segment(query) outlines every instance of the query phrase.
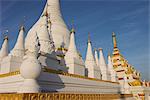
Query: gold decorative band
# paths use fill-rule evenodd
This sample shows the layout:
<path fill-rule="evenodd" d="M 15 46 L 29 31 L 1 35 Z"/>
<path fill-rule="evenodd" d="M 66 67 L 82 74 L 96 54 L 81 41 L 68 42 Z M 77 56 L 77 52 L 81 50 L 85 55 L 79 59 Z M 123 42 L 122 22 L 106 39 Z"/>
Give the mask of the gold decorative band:
<path fill-rule="evenodd" d="M 46 68 L 44 68 L 43 71 L 46 72 L 51 73 L 58 74 L 66 76 L 74 77 L 79 78 L 91 80 L 104 82 L 108 82 L 112 83 L 119 84 L 119 82 L 115 82 L 104 80 L 97 79 L 93 78 L 91 78 L 84 76 L 73 74 L 72 74 L 65 72 L 57 70 L 50 69 Z M 20 71 L 14 71 L 16 72 L 12 72 L 4 74 L 0 74 L 0 78 L 9 77 L 7 76 L 12 76 L 20 74 Z"/>
<path fill-rule="evenodd" d="M 20 74 L 20 71 L 16 71 L 14 72 L 7 73 L 3 74 L 0 74 L 0 78 L 11 76 L 12 76 Z"/>
<path fill-rule="evenodd" d="M 129 98 L 134 96 L 130 94 L 125 94 L 127 95 L 123 94 L 77 94 L 73 93 L 75 94 L 65 93 L 25 93 L 19 94 L 15 93 L 17 94 L 13 93 L 15 94 L 0 94 L 0 100 L 105 100 L 120 99 L 124 99 Z"/>
<path fill-rule="evenodd" d="M 104 82 L 108 82 L 112 83 L 119 84 L 119 82 L 115 82 L 104 80 L 97 79 L 93 78 L 91 78 L 84 76 L 73 74 L 68 73 L 61 71 L 59 71 L 47 68 L 44 68 L 44 72 L 52 73 L 56 74 L 60 74 L 61 75 L 73 77 L 85 79 L 97 81 Z"/>

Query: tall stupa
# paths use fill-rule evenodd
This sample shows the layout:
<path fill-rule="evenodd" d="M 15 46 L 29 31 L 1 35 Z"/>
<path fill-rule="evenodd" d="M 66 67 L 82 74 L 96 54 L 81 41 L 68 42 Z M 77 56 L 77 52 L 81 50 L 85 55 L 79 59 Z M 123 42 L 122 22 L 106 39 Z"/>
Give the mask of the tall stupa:
<path fill-rule="evenodd" d="M 30 49 L 29 45 L 31 40 L 35 40 L 33 39 L 36 38 L 31 35 L 37 34 L 38 38 L 39 36 L 39 41 L 41 48 L 39 51 L 41 54 L 39 58 L 41 63 L 43 67 L 49 67 L 53 69 L 66 71 L 67 70 L 65 66 L 64 56 L 66 51 L 67 49 L 68 51 L 68 47 L 70 39 L 70 32 L 67 27 L 67 26 L 64 21 L 62 17 L 62 15 L 60 9 L 60 1 L 58 0 L 48 0 L 45 5 L 44 10 L 40 16 L 39 20 L 35 23 L 29 31 L 26 37 L 25 42 L 25 48 L 26 50 Z M 63 53 L 60 53 L 61 52 Z"/>
<path fill-rule="evenodd" d="M 143 86 L 145 85 L 143 84 L 146 84 L 146 86 L 149 86 L 149 82 L 142 84 L 144 83 L 142 82 L 140 73 L 127 61 L 120 52 L 119 48 L 118 48 L 116 35 L 113 31 L 112 33 L 113 47 L 112 61 L 113 67 L 116 72 L 118 79 L 118 81 L 121 85 L 121 91 L 124 93 L 133 93 L 137 99 L 148 100 L 148 96 L 145 95 L 149 95 L 149 90 L 145 90 Z M 148 92 L 145 92 L 146 91 Z"/>
<path fill-rule="evenodd" d="M 40 21 L 42 16 L 45 15 L 48 17 L 49 17 L 49 18 L 51 22 L 46 25 L 50 24 L 49 29 L 49 35 L 51 35 L 54 43 L 55 45 L 56 51 L 59 48 L 64 47 L 62 48 L 68 49 L 70 36 L 70 32 L 67 27 L 67 26 L 64 21 L 61 13 L 60 6 L 60 1 L 58 0 L 48 0 L 45 5 L 44 11 L 42 13 L 39 19 L 35 24 L 30 30 L 32 30 L 36 32 L 38 28 L 41 23 Z M 25 45 L 28 45 L 28 43 L 30 39 L 30 35 L 32 35 L 32 33 L 33 32 L 29 31 L 27 37 L 26 36 L 26 41 Z"/>

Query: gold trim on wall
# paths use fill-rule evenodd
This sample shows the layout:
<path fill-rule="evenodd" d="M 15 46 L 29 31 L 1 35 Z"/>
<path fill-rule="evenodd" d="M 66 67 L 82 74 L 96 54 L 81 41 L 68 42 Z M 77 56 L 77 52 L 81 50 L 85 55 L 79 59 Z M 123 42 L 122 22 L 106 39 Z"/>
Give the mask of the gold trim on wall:
<path fill-rule="evenodd" d="M 95 81 L 106 82 L 112 83 L 119 84 L 119 82 L 114 82 L 106 80 L 102 80 L 94 78 L 91 78 L 84 76 L 74 74 L 66 73 L 68 72 L 59 71 L 47 68 L 44 68 L 44 72 L 52 73 L 56 74 L 60 74 L 61 75 L 73 77 L 85 79 L 91 80 Z"/>
<path fill-rule="evenodd" d="M 8 73 L 2 74 L 0 74 L 0 78 L 9 77 L 7 76 L 12 76 L 20 74 L 20 71 L 17 71 Z"/>
<path fill-rule="evenodd" d="M 14 93 L 10 94 L 0 94 L 0 100 L 107 100 L 118 99 L 122 99 L 133 98 L 133 95 L 131 94 L 83 94 L 67 93 L 19 93 L 21 94 L 17 93 L 12 94 Z"/>
<path fill-rule="evenodd" d="M 112 83 L 119 84 L 119 82 L 115 82 L 104 80 L 97 79 L 93 78 L 91 78 L 84 76 L 73 74 L 72 74 L 65 72 L 51 69 L 45 68 L 44 67 L 43 71 L 46 72 L 50 73 L 59 74 L 61 75 L 73 77 L 85 79 L 96 81 L 103 82 L 107 82 Z M 16 72 L 12 72 L 4 74 L 0 74 L 0 78 L 2 78 L 16 75 L 20 74 L 20 71 L 14 71 Z"/>

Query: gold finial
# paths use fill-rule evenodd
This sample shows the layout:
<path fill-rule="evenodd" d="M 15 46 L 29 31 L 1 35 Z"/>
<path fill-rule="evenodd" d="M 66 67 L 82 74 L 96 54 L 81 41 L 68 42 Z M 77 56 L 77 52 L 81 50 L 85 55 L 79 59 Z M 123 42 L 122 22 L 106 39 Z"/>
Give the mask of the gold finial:
<path fill-rule="evenodd" d="M 114 32 L 112 32 L 112 35 L 114 48 L 117 48 L 117 43 L 116 36 Z"/>
<path fill-rule="evenodd" d="M 25 30 L 25 29 L 23 25 L 21 25 L 19 31 L 23 30 L 24 32 Z"/>
<path fill-rule="evenodd" d="M 108 57 L 111 56 L 110 52 L 108 52 Z"/>
<path fill-rule="evenodd" d="M 75 29 L 73 27 L 71 30 L 71 33 L 75 33 Z"/>
<path fill-rule="evenodd" d="M 111 50 L 108 50 L 108 56 L 112 57 L 110 56 L 113 56 L 111 54 Z"/>
<path fill-rule="evenodd" d="M 71 27 L 74 28 L 74 20 L 72 18 L 71 23 Z"/>
<path fill-rule="evenodd" d="M 88 33 L 88 43 L 91 43 L 90 37 L 90 33 Z"/>
<path fill-rule="evenodd" d="M 104 49 L 100 48 L 98 49 L 101 51 Z"/>
<path fill-rule="evenodd" d="M 74 24 L 74 20 L 72 20 L 71 23 L 71 31 L 69 32 L 74 33 L 75 33 Z"/>
<path fill-rule="evenodd" d="M 114 32 L 112 32 L 112 36 L 116 36 Z"/>
<path fill-rule="evenodd" d="M 8 34 L 9 30 L 4 30 L 4 33 L 3 31 L 2 36 L 4 40 L 7 39 L 8 41 Z"/>
<path fill-rule="evenodd" d="M 24 24 L 26 20 L 26 16 L 23 16 L 23 21 L 22 19 L 21 23 L 19 27 L 19 31 L 23 30 L 24 31 L 25 31 Z"/>
<path fill-rule="evenodd" d="M 94 48 L 94 51 L 97 51 L 97 48 Z"/>

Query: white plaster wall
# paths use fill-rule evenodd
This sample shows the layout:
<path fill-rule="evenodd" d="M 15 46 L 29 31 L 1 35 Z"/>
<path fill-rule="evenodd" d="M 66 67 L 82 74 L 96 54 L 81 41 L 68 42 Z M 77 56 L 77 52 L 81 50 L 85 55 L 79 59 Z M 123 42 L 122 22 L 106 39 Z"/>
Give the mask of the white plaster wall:
<path fill-rule="evenodd" d="M 80 75 L 85 76 L 85 67 L 82 62 L 78 59 L 74 58 L 69 58 L 71 59 L 67 59 L 66 62 L 67 67 L 69 67 L 68 72 L 72 74 L 76 74 Z"/>
<path fill-rule="evenodd" d="M 95 66 L 96 67 L 92 67 L 92 66 L 88 68 L 88 77 L 99 79 L 101 79 L 101 74 L 99 68 Z"/>
<path fill-rule="evenodd" d="M 59 63 L 59 62 L 56 57 L 50 56 L 49 57 L 43 56 L 41 55 L 39 58 L 40 62 L 42 65 L 43 66 L 47 66 L 49 68 L 56 70 L 61 70 L 67 72 L 67 68 L 65 66 L 61 66 Z"/>
<path fill-rule="evenodd" d="M 41 90 L 44 90 L 46 92 L 53 91 L 66 92 L 76 92 L 81 93 L 79 92 L 86 93 L 111 93 L 115 94 L 119 93 L 120 86 L 117 84 L 105 82 L 94 81 L 86 79 L 78 78 L 67 76 L 55 74 L 51 74 L 46 72 L 42 72 L 39 78 L 38 77 L 38 82 L 41 88 Z M 15 75 L 15 76 L 6 77 L 4 78 L 0 78 L 0 93 L 6 93 L 13 92 L 17 92 L 17 91 L 23 82 L 24 79 L 19 75 Z"/>
<path fill-rule="evenodd" d="M 145 93 L 145 100 L 149 100 L 150 92 L 150 87 L 138 86 L 134 86 L 130 88 L 131 92 L 134 94 L 141 93 Z"/>
<path fill-rule="evenodd" d="M 22 58 L 13 56 L 8 56 L 4 58 L 1 63 L 1 72 L 0 73 L 2 74 L 11 72 L 19 70 L 20 67 L 23 60 Z"/>
<path fill-rule="evenodd" d="M 23 82 L 24 79 L 19 75 L 14 75 L 16 76 L 12 76 L 1 78 L 0 79 L 0 93 L 8 93 L 17 92 L 17 91 Z"/>
<path fill-rule="evenodd" d="M 50 91 L 68 92 L 76 92 L 80 93 L 78 92 L 89 93 L 112 93 L 116 94 L 119 93 L 120 86 L 118 85 L 120 84 L 117 84 L 105 82 L 94 81 L 86 79 L 72 77 L 60 75 L 46 73 L 42 73 L 42 74 L 39 79 L 38 79 L 42 90 L 43 89 L 48 89 Z"/>

